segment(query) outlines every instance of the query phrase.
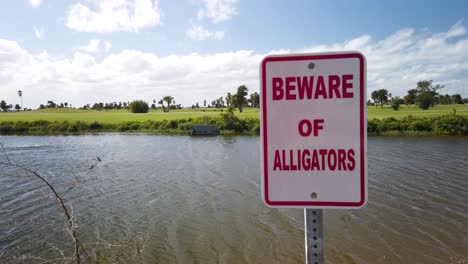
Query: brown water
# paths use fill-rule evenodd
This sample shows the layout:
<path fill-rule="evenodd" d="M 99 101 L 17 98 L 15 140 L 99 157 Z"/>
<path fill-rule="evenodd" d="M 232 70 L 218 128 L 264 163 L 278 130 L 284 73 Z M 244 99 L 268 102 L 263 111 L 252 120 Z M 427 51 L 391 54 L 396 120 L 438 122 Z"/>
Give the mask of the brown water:
<path fill-rule="evenodd" d="M 83 241 L 91 241 L 97 228 L 110 241 L 118 241 L 127 236 L 140 236 L 146 239 L 146 246 L 134 263 L 304 263 L 303 213 L 302 209 L 270 209 L 261 202 L 260 182 L 259 137 L 198 137 L 106 134 L 82 136 L 26 137 L 6 136 L 0 137 L 0 142 L 5 142 L 11 161 L 34 167 L 59 187 L 71 179 L 69 171 L 79 172 L 83 167 L 82 162 L 99 155 L 103 161 L 93 171 L 93 177 L 83 183 L 67 197 L 72 203 Z M 326 263 L 468 263 L 468 138 L 383 138 L 371 137 L 368 141 L 369 185 L 369 201 L 363 210 L 325 210 L 325 223 Z M 0 263 L 10 263 L 14 256 L 27 254 L 49 258 L 57 257 L 57 253 L 52 246 L 68 249 L 69 238 L 64 230 L 64 220 L 51 200 L 43 197 L 46 191 L 28 177 L 18 176 L 15 171 L 0 167 Z"/>

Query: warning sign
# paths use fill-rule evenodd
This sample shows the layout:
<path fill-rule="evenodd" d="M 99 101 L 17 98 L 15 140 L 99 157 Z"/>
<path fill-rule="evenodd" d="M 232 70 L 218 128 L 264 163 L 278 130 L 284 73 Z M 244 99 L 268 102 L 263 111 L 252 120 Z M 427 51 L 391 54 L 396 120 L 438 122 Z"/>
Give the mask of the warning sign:
<path fill-rule="evenodd" d="M 274 207 L 349 208 L 358 208 L 363 206 L 367 200 L 366 123 L 366 64 L 364 56 L 357 52 L 284 55 L 274 55 L 266 57 L 260 65 L 261 105 L 262 177 L 262 196 L 267 205 Z"/>

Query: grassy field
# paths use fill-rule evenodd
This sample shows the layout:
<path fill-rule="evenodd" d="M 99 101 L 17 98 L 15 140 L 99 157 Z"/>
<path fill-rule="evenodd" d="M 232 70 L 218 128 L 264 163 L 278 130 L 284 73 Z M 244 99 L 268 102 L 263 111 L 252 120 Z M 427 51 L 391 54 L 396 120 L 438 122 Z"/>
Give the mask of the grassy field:
<path fill-rule="evenodd" d="M 93 122 L 95 121 L 104 123 L 115 124 L 130 121 L 144 121 L 151 120 L 156 121 L 181 119 L 183 118 L 214 117 L 218 116 L 222 113 L 220 109 L 206 109 L 206 112 L 201 109 L 190 109 L 172 110 L 166 114 L 161 110 L 151 111 L 145 114 L 135 114 L 131 113 L 126 110 L 117 110 L 104 111 L 66 109 L 48 109 L 23 112 L 0 113 L 0 122 L 5 121 L 32 121 L 36 120 L 57 121 L 74 121 Z M 417 117 L 435 117 L 440 115 L 453 113 L 453 109 L 456 109 L 456 114 L 468 117 L 468 105 L 438 105 L 428 110 L 422 110 L 413 105 L 409 108 L 403 105 L 399 111 L 395 111 L 389 106 L 379 107 L 369 106 L 368 111 L 368 119 L 376 118 L 380 119 L 390 117 L 401 118 L 410 115 Z M 259 118 L 259 109 L 246 108 L 244 112 L 240 114 L 236 109 L 236 114 L 240 119 L 251 118 Z"/>
<path fill-rule="evenodd" d="M 468 105 L 460 104 L 454 104 L 450 105 L 437 105 L 428 109 L 429 110 L 423 110 L 413 104 L 410 108 L 404 105 L 400 106 L 400 110 L 396 111 L 393 110 L 390 105 L 387 105 L 382 108 L 373 106 L 368 106 L 368 118 L 375 118 L 379 119 L 391 117 L 399 118 L 406 117 L 411 114 L 414 117 L 436 117 L 442 115 L 448 114 L 452 114 L 454 109 L 456 110 L 456 114 L 468 117 Z"/>
<path fill-rule="evenodd" d="M 0 122 L 5 121 L 32 121 L 36 120 L 57 121 L 69 121 L 98 122 L 114 124 L 130 121 L 144 121 L 151 120 L 156 121 L 169 120 L 173 120 L 185 118 L 212 117 L 216 117 L 220 115 L 222 109 L 206 109 L 206 111 L 202 111 L 202 109 L 187 109 L 173 110 L 165 113 L 161 110 L 157 110 L 142 114 L 137 114 L 131 113 L 127 110 L 114 110 L 104 111 L 69 109 L 58 108 L 56 109 L 47 109 L 22 112 L 0 113 Z M 259 118 L 259 110 L 247 108 L 243 113 L 239 113 L 236 109 L 236 115 L 240 118 Z"/>

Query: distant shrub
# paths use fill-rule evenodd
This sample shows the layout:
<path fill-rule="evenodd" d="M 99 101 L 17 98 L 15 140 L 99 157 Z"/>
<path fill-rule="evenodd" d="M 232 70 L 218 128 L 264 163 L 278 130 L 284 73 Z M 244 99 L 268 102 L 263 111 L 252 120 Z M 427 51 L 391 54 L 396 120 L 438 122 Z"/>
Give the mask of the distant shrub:
<path fill-rule="evenodd" d="M 393 100 L 391 106 L 393 110 L 398 111 L 400 107 L 400 100 L 397 98 Z"/>
<path fill-rule="evenodd" d="M 145 102 L 141 100 L 135 100 L 129 104 L 129 110 L 133 113 L 146 113 L 149 111 L 149 107 L 148 103 Z"/>
<path fill-rule="evenodd" d="M 418 105 L 421 109 L 426 110 L 430 107 L 433 102 L 433 96 L 428 92 L 422 92 L 424 93 L 420 93 L 416 98 L 416 105 Z"/>

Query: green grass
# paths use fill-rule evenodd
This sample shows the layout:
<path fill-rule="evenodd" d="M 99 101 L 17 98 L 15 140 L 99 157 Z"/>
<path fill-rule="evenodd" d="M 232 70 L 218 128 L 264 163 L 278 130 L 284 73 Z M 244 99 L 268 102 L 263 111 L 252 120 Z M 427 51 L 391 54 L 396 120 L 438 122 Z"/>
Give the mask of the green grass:
<path fill-rule="evenodd" d="M 201 109 L 188 109 L 172 110 L 166 114 L 162 110 L 158 110 L 143 114 L 135 114 L 131 113 L 126 110 L 116 110 L 104 111 L 68 109 L 47 109 L 22 112 L 0 113 L 0 122 L 5 121 L 33 121 L 37 120 L 56 121 L 67 121 L 71 122 L 78 121 L 86 122 L 90 123 L 95 121 L 103 123 L 116 124 L 129 121 L 146 121 L 150 120 L 154 121 L 171 120 L 175 120 L 184 118 L 215 117 L 220 115 L 222 109 L 206 109 L 206 112 Z M 371 106 L 368 107 L 368 119 L 374 118 L 381 119 L 390 117 L 394 117 L 398 119 L 411 115 L 414 117 L 436 117 L 441 115 L 453 113 L 453 109 L 456 109 L 456 114 L 468 117 L 468 105 L 438 105 L 427 110 L 422 110 L 413 105 L 409 108 L 403 105 L 399 111 L 395 111 L 388 105 L 382 108 Z M 259 118 L 259 109 L 246 108 L 243 113 L 239 113 L 237 109 L 235 114 L 241 119 L 250 118 Z"/>
<path fill-rule="evenodd" d="M 173 110 L 165 113 L 161 110 L 151 110 L 147 113 L 141 114 L 137 114 L 131 113 L 127 110 L 113 110 L 105 111 L 85 110 L 57 108 L 58 109 L 46 109 L 22 112 L 0 113 L 0 122 L 5 121 L 33 121 L 37 120 L 54 121 L 70 121 L 68 122 L 79 121 L 91 123 L 95 121 L 103 123 L 116 124 L 129 121 L 146 121 L 150 120 L 154 121 L 171 120 L 175 120 L 185 118 L 213 117 L 217 117 L 222 113 L 220 109 L 207 109 L 204 111 L 201 109 L 187 109 Z M 247 108 L 243 113 L 239 113 L 236 109 L 236 115 L 242 119 L 259 117 L 259 110 Z"/>
<path fill-rule="evenodd" d="M 409 109 L 406 105 L 400 105 L 400 110 L 396 111 L 392 109 L 390 105 L 386 105 L 382 108 L 373 106 L 368 106 L 368 119 L 374 118 L 381 119 L 385 118 L 392 117 L 399 119 L 411 115 L 414 117 L 436 117 L 441 115 L 452 114 L 454 109 L 456 110 L 456 114 L 468 117 L 468 105 L 460 104 L 453 104 L 451 105 L 436 105 L 435 107 L 431 107 L 427 110 L 423 110 L 413 104 Z"/>
<path fill-rule="evenodd" d="M 134 114 L 124 110 L 101 111 L 66 109 L 50 109 L 22 112 L 0 114 L 0 134 L 46 134 L 69 133 L 106 132 L 130 132 L 187 133 L 193 125 L 206 124 L 216 125 L 226 133 L 243 134 L 260 134 L 259 109 L 246 108 L 244 113 L 230 113 L 226 110 L 216 109 L 208 109 L 204 111 L 200 109 L 182 109 L 165 113 L 160 110 L 142 114 Z M 418 136 L 427 134 L 432 135 L 468 135 L 468 105 L 450 105 L 448 106 L 438 106 L 425 111 L 415 108 L 403 108 L 399 112 L 387 107 L 383 108 L 368 107 L 368 135 L 401 135 Z M 457 114 L 453 115 L 455 109 Z"/>

